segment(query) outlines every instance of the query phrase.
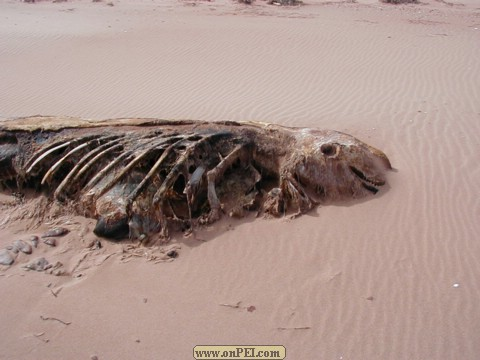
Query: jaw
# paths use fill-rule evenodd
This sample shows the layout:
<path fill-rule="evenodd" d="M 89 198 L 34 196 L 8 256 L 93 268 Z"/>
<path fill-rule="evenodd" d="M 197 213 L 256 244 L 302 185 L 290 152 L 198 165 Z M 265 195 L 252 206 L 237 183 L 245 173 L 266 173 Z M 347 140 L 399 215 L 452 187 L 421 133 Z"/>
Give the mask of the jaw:
<path fill-rule="evenodd" d="M 354 166 L 350 165 L 349 167 L 352 172 L 356 178 L 360 180 L 362 187 L 374 194 L 375 194 L 379 191 L 378 187 L 384 185 L 386 181 L 383 176 L 379 173 L 373 174 L 369 171 L 363 171 Z"/>
<path fill-rule="evenodd" d="M 362 187 L 371 193 L 375 194 L 379 191 L 378 187 L 385 185 L 386 180 L 384 175 L 385 171 L 392 169 L 390 162 L 386 155 L 381 151 L 373 147 L 363 143 L 363 149 L 350 159 L 348 167 L 357 181 L 360 181 Z"/>

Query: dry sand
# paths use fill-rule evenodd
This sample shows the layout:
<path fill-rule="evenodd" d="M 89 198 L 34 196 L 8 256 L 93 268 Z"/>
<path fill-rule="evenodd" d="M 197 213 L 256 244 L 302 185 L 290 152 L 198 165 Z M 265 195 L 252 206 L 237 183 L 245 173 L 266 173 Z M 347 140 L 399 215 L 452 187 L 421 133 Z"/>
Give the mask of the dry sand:
<path fill-rule="evenodd" d="M 192 348 L 198 344 L 284 344 L 288 359 L 480 359 L 480 142 L 480 2 L 426 1 L 416 5 L 391 6 L 368 0 L 356 3 L 307 1 L 307 6 L 280 8 L 258 0 L 250 7 L 229 0 L 203 1 L 113 1 L 114 6 L 86 1 L 24 3 L 0 1 L 0 118 L 37 114 L 108 118 L 128 116 L 217 120 L 260 120 L 289 125 L 330 128 L 350 133 L 385 151 L 398 171 L 389 176 L 389 188 L 366 201 L 321 207 L 295 220 L 226 220 L 204 233 L 205 242 L 177 237 L 170 245 L 182 247 L 175 261 L 158 262 L 165 257 L 156 249 L 129 249 L 127 244 L 102 243 L 100 251 L 85 248 L 93 239 L 93 221 L 64 215 L 38 227 L 25 211 L 8 206 L 16 198 L 1 195 L 0 247 L 60 223 L 72 231 L 53 249 L 41 243 L 32 255 L 20 255 L 13 266 L 0 271 L 0 359 L 88 359 L 95 354 L 100 359 L 192 359 Z M 63 263 L 68 276 L 23 271 L 22 265 L 40 256 Z M 55 317 L 70 324 L 40 318 Z M 25 218 L 4 224 L 9 217 Z"/>

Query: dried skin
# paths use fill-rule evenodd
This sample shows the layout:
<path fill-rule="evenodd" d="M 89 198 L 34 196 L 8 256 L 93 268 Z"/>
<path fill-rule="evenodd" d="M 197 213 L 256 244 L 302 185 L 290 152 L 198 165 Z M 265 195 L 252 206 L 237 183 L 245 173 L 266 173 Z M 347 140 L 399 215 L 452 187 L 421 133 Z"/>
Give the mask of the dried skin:
<path fill-rule="evenodd" d="M 225 122 L 173 121 L 149 119 L 120 119 L 100 121 L 91 121 L 74 118 L 32 117 L 0 122 L 0 180 L 6 189 L 29 187 L 45 191 L 57 202 L 73 202 L 78 213 L 98 220 L 94 231 L 97 235 L 109 238 L 141 238 L 158 232 L 163 239 L 168 239 L 170 230 L 188 231 L 198 224 L 213 223 L 224 213 L 239 217 L 247 210 L 254 210 L 269 216 L 280 216 L 286 213 L 303 214 L 319 203 L 340 199 L 357 198 L 377 192 L 379 186 L 385 184 L 384 171 L 391 168 L 389 161 L 385 154 L 353 137 L 336 131 L 286 127 L 258 122 Z"/>

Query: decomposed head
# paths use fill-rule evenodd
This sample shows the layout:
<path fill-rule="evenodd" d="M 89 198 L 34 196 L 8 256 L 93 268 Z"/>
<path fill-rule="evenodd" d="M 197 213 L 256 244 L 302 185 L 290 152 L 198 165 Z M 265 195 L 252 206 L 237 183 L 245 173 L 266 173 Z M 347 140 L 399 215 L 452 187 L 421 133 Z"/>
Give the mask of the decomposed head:
<path fill-rule="evenodd" d="M 369 194 L 374 194 L 378 192 L 378 188 L 386 183 L 385 171 L 392 168 L 389 160 L 383 152 L 347 134 L 330 130 L 322 130 L 302 129 L 296 136 L 296 147 L 292 161 L 291 167 L 297 180 L 313 200 L 332 199 L 359 198 Z"/>

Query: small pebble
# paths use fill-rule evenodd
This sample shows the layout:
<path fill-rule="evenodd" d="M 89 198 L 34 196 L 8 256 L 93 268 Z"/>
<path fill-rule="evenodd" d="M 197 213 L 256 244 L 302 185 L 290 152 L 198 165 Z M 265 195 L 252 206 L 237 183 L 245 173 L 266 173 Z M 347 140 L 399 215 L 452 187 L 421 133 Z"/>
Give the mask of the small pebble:
<path fill-rule="evenodd" d="M 26 254 L 31 254 L 32 252 L 32 246 L 24 241 L 22 240 L 17 240 L 13 242 L 13 247 L 17 248 L 18 250 Z"/>
<path fill-rule="evenodd" d="M 38 236 L 33 235 L 33 236 L 30 237 L 29 240 L 33 247 L 37 248 L 39 240 Z"/>
<path fill-rule="evenodd" d="M 51 273 L 55 276 L 61 276 L 65 275 L 65 271 L 61 269 L 57 269 L 55 270 Z"/>
<path fill-rule="evenodd" d="M 48 261 L 45 258 L 41 257 L 43 258 L 39 258 L 24 266 L 24 268 L 28 270 L 43 271 L 51 267 L 51 266 Z"/>
<path fill-rule="evenodd" d="M 69 230 L 65 228 L 61 227 L 57 227 L 59 228 L 56 228 L 49 230 L 42 235 L 40 236 L 43 238 L 56 237 L 63 236 L 69 233 Z"/>
<path fill-rule="evenodd" d="M 47 274 L 51 274 L 57 276 L 61 276 L 65 274 L 65 270 L 63 268 L 63 263 L 62 263 L 58 261 L 53 265 L 49 265 L 49 267 L 47 271 L 46 272 Z"/>
<path fill-rule="evenodd" d="M 453 286 L 455 288 L 457 288 L 461 285 L 458 283 L 454 283 Z"/>
<path fill-rule="evenodd" d="M 94 355 L 93 355 L 89 358 L 92 360 L 98 360 L 98 356 Z"/>
<path fill-rule="evenodd" d="M 86 249 L 87 248 L 91 250 L 98 250 L 102 248 L 102 246 L 101 242 L 97 239 L 98 240 L 93 240 L 89 241 L 86 245 Z"/>
<path fill-rule="evenodd" d="M 14 258 L 8 250 L 4 249 L 0 250 L 0 265 L 10 265 L 14 263 Z"/>
<path fill-rule="evenodd" d="M 44 240 L 44 243 L 50 246 L 55 247 L 56 245 L 56 240 L 53 238 L 48 238 Z"/>

